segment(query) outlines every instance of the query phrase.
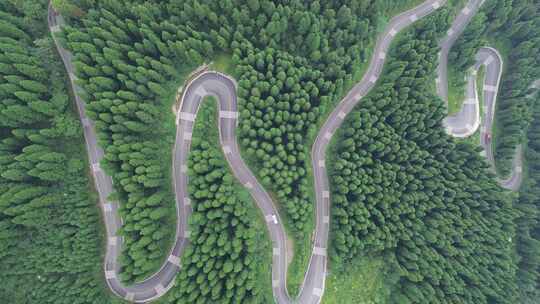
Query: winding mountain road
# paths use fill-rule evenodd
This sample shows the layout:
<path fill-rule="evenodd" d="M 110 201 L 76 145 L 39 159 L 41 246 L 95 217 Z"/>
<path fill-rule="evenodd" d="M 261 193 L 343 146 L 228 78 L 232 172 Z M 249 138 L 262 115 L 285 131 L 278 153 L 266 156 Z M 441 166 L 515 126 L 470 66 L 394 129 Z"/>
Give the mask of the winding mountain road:
<path fill-rule="evenodd" d="M 312 149 L 312 164 L 314 176 L 316 196 L 316 222 L 312 253 L 298 299 L 291 299 L 286 288 L 287 264 L 287 240 L 284 228 L 274 203 L 241 158 L 235 134 L 238 117 L 235 81 L 227 76 L 216 72 L 205 72 L 195 78 L 185 88 L 177 115 L 177 130 L 173 162 L 173 176 L 176 199 L 177 221 L 175 242 L 167 259 L 159 271 L 145 281 L 126 286 L 119 280 L 120 265 L 118 259 L 122 246 L 122 238 L 116 234 L 122 223 L 118 210 L 118 204 L 108 201 L 107 198 L 113 190 L 113 181 L 100 168 L 99 163 L 103 156 L 103 151 L 98 147 L 96 134 L 92 123 L 85 114 L 84 103 L 78 93 L 81 89 L 76 85 L 71 53 L 62 47 L 55 37 L 54 41 L 67 71 L 76 100 L 78 110 L 84 129 L 84 136 L 94 179 L 103 213 L 107 232 L 107 245 L 104 266 L 106 281 L 111 290 L 117 295 L 129 301 L 140 303 L 151 301 L 161 296 L 174 285 L 175 276 L 180 269 L 180 260 L 182 252 L 188 243 L 190 233 L 187 224 L 187 220 L 191 212 L 191 204 L 187 190 L 187 162 L 193 126 L 199 106 L 204 96 L 215 96 L 219 103 L 219 130 L 221 147 L 235 177 L 250 193 L 264 216 L 273 246 L 272 287 L 276 303 L 320 303 L 324 291 L 327 266 L 327 250 L 330 219 L 330 192 L 325 160 L 327 147 L 333 135 L 353 108 L 369 91 L 375 84 L 383 69 L 386 55 L 395 36 L 406 27 L 441 7 L 447 1 L 443 0 L 428 0 L 418 6 L 391 19 L 386 28 L 379 36 L 367 71 L 359 83 L 355 85 L 339 103 L 326 120 L 317 136 Z M 50 30 L 53 34 L 61 30 L 64 20 L 49 6 L 48 18 Z"/>
<path fill-rule="evenodd" d="M 465 138 L 475 134 L 480 126 L 480 143 L 484 150 L 483 153 L 491 167 L 493 172 L 496 172 L 495 161 L 492 148 L 491 133 L 495 113 L 497 96 L 503 67 L 503 62 L 502 58 L 496 49 L 489 47 L 481 47 L 475 55 L 476 62 L 467 75 L 464 103 L 459 112 L 448 116 L 443 122 L 448 134 L 458 138 Z M 448 104 L 448 86 L 447 73 L 448 55 L 451 48 L 485 0 L 470 0 L 457 16 L 441 43 L 441 50 L 439 56 L 439 65 L 437 71 L 436 87 L 438 95 Z M 519 189 L 522 179 L 522 145 L 518 145 L 514 156 L 511 175 L 505 179 L 498 178 L 498 182 L 503 188 L 515 191 Z M 476 84 L 478 72 L 481 66 L 485 66 L 485 76 L 483 80 L 483 106 L 481 110 L 480 107 Z M 483 119 L 481 119 L 480 111 L 483 111 Z"/>

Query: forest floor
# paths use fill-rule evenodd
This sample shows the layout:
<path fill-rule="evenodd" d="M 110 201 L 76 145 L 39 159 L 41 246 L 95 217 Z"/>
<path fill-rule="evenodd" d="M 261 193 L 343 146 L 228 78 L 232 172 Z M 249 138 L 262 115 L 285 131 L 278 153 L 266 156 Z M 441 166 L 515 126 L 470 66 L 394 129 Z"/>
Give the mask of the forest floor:
<path fill-rule="evenodd" d="M 215 56 L 215 57 L 211 64 L 210 63 L 210 68 L 217 71 L 230 75 L 234 75 L 234 68 L 235 68 L 232 61 L 232 55 L 228 53 L 220 53 Z"/>
<path fill-rule="evenodd" d="M 457 71 L 452 66 L 448 66 L 448 114 L 455 114 L 460 110 L 465 98 L 465 88 L 466 84 L 465 75 L 461 75 L 461 73 Z"/>
<path fill-rule="evenodd" d="M 385 272 L 384 265 L 383 259 L 371 258 L 360 259 L 357 263 L 339 271 L 329 273 L 326 282 L 326 288 L 322 302 L 326 304 L 336 304 L 347 303 L 366 304 L 383 303 L 389 294 L 389 289 L 384 287 Z"/>

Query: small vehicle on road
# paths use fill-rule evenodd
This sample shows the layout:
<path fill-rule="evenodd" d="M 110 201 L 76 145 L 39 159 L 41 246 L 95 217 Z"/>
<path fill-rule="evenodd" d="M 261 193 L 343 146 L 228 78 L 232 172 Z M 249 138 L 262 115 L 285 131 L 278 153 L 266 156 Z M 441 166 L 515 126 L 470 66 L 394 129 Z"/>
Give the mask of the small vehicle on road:
<path fill-rule="evenodd" d="M 274 224 L 278 224 L 278 221 L 276 215 L 272 215 L 272 220 Z"/>

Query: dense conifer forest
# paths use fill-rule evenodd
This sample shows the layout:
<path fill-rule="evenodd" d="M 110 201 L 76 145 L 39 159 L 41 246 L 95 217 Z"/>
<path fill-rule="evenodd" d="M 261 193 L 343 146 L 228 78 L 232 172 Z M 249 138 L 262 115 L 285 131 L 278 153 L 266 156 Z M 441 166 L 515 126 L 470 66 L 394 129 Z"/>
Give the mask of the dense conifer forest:
<path fill-rule="evenodd" d="M 215 98 L 210 98 L 201 105 L 194 130 L 189 162 L 189 191 L 192 195 L 193 213 L 190 221 L 192 245 L 182 255 L 182 270 L 177 278 L 177 286 L 171 293 L 169 302 L 174 303 L 268 303 L 272 302 L 271 294 L 265 293 L 271 285 L 270 266 L 271 245 L 267 241 L 266 230 L 262 218 L 253 207 L 254 203 L 248 192 L 239 185 L 229 171 L 228 166 L 219 147 L 216 104 Z"/>
<path fill-rule="evenodd" d="M 540 78 L 540 57 L 538 56 L 540 47 L 540 9 L 536 1 L 525 0 L 501 1 L 486 1 L 451 51 L 450 56 L 450 66 L 461 73 L 474 63 L 474 55 L 479 47 L 486 45 L 498 47 L 505 61 L 497 103 L 496 116 L 496 128 L 494 132 L 495 156 L 500 173 L 504 175 L 509 173 L 516 146 L 521 143 L 527 143 L 525 155 L 528 175 L 514 204 L 518 216 L 516 220 L 517 228 L 516 241 L 519 258 L 518 283 L 521 303 L 533 303 L 538 300 L 538 292 L 540 284 L 540 264 L 538 260 L 540 253 L 540 238 L 538 222 L 540 221 L 540 206 L 538 188 L 537 164 L 538 139 L 538 93 L 533 84 Z"/>
<path fill-rule="evenodd" d="M 175 206 L 171 180 L 171 157 L 175 128 L 173 106 L 177 92 L 189 72 L 201 64 L 225 57 L 238 84 L 239 121 L 238 134 L 242 155 L 275 200 L 295 245 L 289 290 L 293 296 L 305 271 L 314 219 L 310 151 L 316 129 L 344 94 L 361 77 L 376 38 L 391 15 L 401 12 L 418 1 L 362 0 L 317 1 L 211 0 L 52 0 L 53 5 L 66 19 L 65 30 L 56 36 L 73 53 L 78 85 L 82 88 L 87 114 L 94 122 L 105 157 L 100 166 L 113 178 L 123 224 L 122 280 L 129 283 L 143 280 L 158 270 L 168 254 L 174 232 Z M 535 162 L 540 152 L 540 104 L 528 85 L 539 76 L 539 6 L 532 0 L 487 0 L 451 52 L 450 66 L 462 74 L 474 61 L 475 50 L 496 34 L 509 49 L 498 102 L 496 156 L 506 173 L 516 144 L 527 139 L 528 178 L 517 199 L 499 187 L 475 146 L 449 138 L 440 124 L 447 112 L 434 90 L 434 70 L 437 64 L 438 42 L 448 28 L 452 9 L 444 8 L 397 36 L 376 87 L 364 98 L 338 131 L 329 161 L 332 196 L 331 269 L 345 269 L 356 260 L 384 255 L 388 268 L 389 303 L 533 303 L 538 296 L 540 243 L 539 238 L 540 176 Z M 109 292 L 103 277 L 103 227 L 86 157 L 81 127 L 67 83 L 67 76 L 46 27 L 47 1 L 11 0 L 0 2 L 0 280 L 0 303 L 121 303 Z M 263 220 L 249 194 L 236 183 L 219 148 L 213 101 L 205 102 L 197 119 L 189 161 L 189 191 L 193 207 L 190 223 L 191 243 L 181 257 L 182 268 L 171 291 L 161 301 L 165 303 L 272 303 L 271 260 L 272 251 Z"/>
<path fill-rule="evenodd" d="M 172 222 L 165 211 L 173 207 L 169 177 L 164 174 L 170 163 L 159 159 L 169 159 L 172 142 L 162 139 L 173 135 L 163 121 L 173 122 L 170 97 L 179 85 L 179 71 L 189 70 L 220 53 L 229 53 L 239 78 L 239 101 L 242 113 L 240 133 L 246 156 L 252 161 L 265 185 L 269 185 L 284 206 L 291 227 L 301 240 L 307 237 L 313 215 L 308 190 L 306 172 L 309 166 L 306 155 L 310 148 L 305 134 L 314 127 L 325 107 L 330 106 L 356 76 L 353 68 L 367 59 L 365 49 L 374 33 L 376 24 L 390 4 L 383 1 L 344 4 L 313 2 L 309 4 L 297 1 L 287 5 L 269 1 L 207 2 L 187 1 L 181 5 L 176 2 L 124 1 L 80 1 L 74 6 L 60 1 L 59 10 L 70 17 L 63 38 L 67 47 L 74 52 L 79 83 L 86 93 L 88 116 L 95 120 L 100 142 L 105 149 L 105 163 L 101 165 L 114 178 L 126 223 L 123 231 L 126 242 L 123 258 L 123 278 L 127 281 L 140 280 L 157 270 L 165 252 Z M 162 198 L 151 204 L 138 204 L 145 196 Z M 149 214 L 158 214 L 164 224 L 155 226 Z M 150 232 L 146 231 L 149 225 L 156 227 Z M 353 18 L 353 13 L 366 18 Z M 298 46 L 309 46 L 309 51 Z M 308 52 L 310 56 L 300 57 Z"/>
<path fill-rule="evenodd" d="M 532 121 L 527 133 L 528 143 L 527 149 L 525 153 L 528 164 L 528 177 L 520 192 L 516 207 L 519 212 L 519 216 L 517 220 L 517 248 L 520 258 L 518 262 L 519 269 L 518 274 L 518 284 L 520 288 L 521 303 L 534 303 L 540 295 L 540 190 L 540 168 L 539 164 L 540 156 L 540 96 L 536 93 L 532 111 Z"/>
<path fill-rule="evenodd" d="M 91 186 L 80 124 L 66 88 L 66 78 L 61 60 L 57 56 L 53 42 L 46 32 L 46 1 L 23 1 L 22 6 L 3 1 L 0 6 L 0 221 L 0 303 L 112 303 L 102 284 L 101 233 L 102 226 L 97 205 L 97 198 Z M 30 291 L 23 286 L 32 286 Z"/>
<path fill-rule="evenodd" d="M 401 38 L 393 50 L 383 78 L 377 86 L 350 116 L 340 131 L 341 139 L 337 142 L 334 171 L 334 238 L 336 253 L 341 259 L 348 260 L 367 254 L 391 253 L 389 258 L 395 265 L 393 271 L 400 275 L 391 300 L 392 303 L 516 303 L 516 268 L 512 261 L 513 211 L 510 198 L 496 183 L 492 174 L 487 171 L 488 165 L 470 144 L 457 143 L 440 127 L 446 111 L 443 104 L 434 94 L 431 81 L 437 61 L 437 39 L 448 27 L 446 14 L 439 13 L 422 21 L 418 27 Z"/>

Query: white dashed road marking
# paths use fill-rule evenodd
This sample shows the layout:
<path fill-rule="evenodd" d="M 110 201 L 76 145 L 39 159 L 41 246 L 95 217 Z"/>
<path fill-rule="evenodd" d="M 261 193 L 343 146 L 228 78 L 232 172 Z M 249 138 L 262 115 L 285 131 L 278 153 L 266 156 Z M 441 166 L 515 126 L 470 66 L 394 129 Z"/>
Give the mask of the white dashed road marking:
<path fill-rule="evenodd" d="M 332 134 L 330 132 L 326 132 L 324 136 L 325 139 L 328 140 L 332 137 Z"/>
<path fill-rule="evenodd" d="M 265 216 L 265 220 L 269 223 L 276 223 L 277 225 L 277 218 L 274 214 L 270 214 Z"/>
<path fill-rule="evenodd" d="M 168 257 L 168 261 L 174 265 L 179 267 L 180 265 L 180 258 L 176 256 L 172 255 L 171 255 Z"/>
<path fill-rule="evenodd" d="M 181 120 L 189 121 L 191 122 L 195 121 L 196 116 L 194 114 L 186 112 L 180 112 L 180 116 L 179 114 Z"/>
<path fill-rule="evenodd" d="M 322 191 L 322 197 L 325 198 L 329 198 L 330 196 L 330 195 L 329 191 Z"/>
<path fill-rule="evenodd" d="M 107 212 L 111 212 L 112 210 L 112 205 L 109 203 L 105 203 L 104 206 L 104 211 Z"/>
<path fill-rule="evenodd" d="M 232 111 L 220 111 L 219 116 L 220 114 L 220 118 L 231 119 L 237 119 L 238 117 L 238 112 Z"/>
<path fill-rule="evenodd" d="M 111 270 L 107 270 L 106 269 L 105 274 L 106 279 L 111 279 L 116 278 L 116 274 L 115 271 Z"/>
<path fill-rule="evenodd" d="M 326 248 L 318 247 L 314 247 L 313 252 L 314 255 L 325 256 L 326 256 Z"/>

